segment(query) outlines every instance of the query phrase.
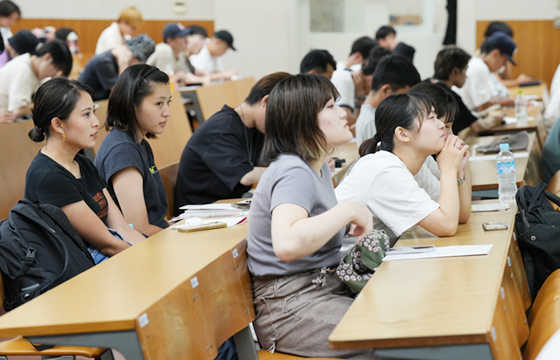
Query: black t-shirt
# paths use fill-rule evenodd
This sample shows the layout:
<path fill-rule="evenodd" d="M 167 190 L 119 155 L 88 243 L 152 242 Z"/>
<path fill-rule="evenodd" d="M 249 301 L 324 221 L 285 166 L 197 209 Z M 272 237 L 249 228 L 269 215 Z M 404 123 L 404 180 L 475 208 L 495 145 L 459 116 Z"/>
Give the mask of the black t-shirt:
<path fill-rule="evenodd" d="M 180 213 L 179 207 L 188 204 L 201 204 L 212 203 L 220 199 L 239 198 L 251 187 L 242 185 L 238 182 L 256 166 L 261 153 L 264 141 L 264 135 L 255 128 L 247 128 L 237 113 L 230 107 L 224 106 L 222 110 L 212 116 L 197 129 L 189 140 L 182 154 L 178 171 L 178 176 L 175 191 L 175 214 Z"/>
<path fill-rule="evenodd" d="M 99 175 L 107 182 L 109 191 L 116 204 L 120 207 L 112 185 L 111 177 L 120 170 L 130 167 L 134 167 L 141 173 L 143 180 L 143 194 L 149 220 L 149 224 L 165 228 L 169 226 L 165 218 L 168 211 L 168 207 L 165 189 L 159 172 L 155 164 L 152 149 L 147 141 L 143 138 L 140 144 L 136 142 L 125 132 L 113 129 L 104 139 L 99 149 L 95 159 L 95 165 L 99 171 Z"/>
<path fill-rule="evenodd" d="M 463 101 L 461 97 L 444 83 L 439 80 L 436 85 L 440 86 L 453 96 L 457 103 L 459 107 L 459 112 L 453 124 L 452 129 L 454 135 L 457 135 L 459 132 L 468 127 L 474 122 L 478 120 L 477 119 L 466 106 Z M 423 81 L 426 82 L 431 82 L 430 78 Z"/>
<path fill-rule="evenodd" d="M 81 178 L 78 179 L 62 166 L 49 157 L 39 152 L 31 163 L 26 175 L 25 198 L 31 200 L 53 205 L 60 207 L 78 202 L 83 200 L 98 217 L 107 225 L 108 204 L 102 190 L 106 187 L 106 183 L 99 175 L 96 169 L 90 160 L 80 154 L 76 155 L 75 160 L 79 165 L 81 174 Z"/>
<path fill-rule="evenodd" d="M 110 50 L 109 50 L 90 59 L 79 77 L 79 81 L 91 87 L 94 91 L 93 101 L 108 99 L 112 88 L 115 84 L 119 75 L 118 65 L 116 59 Z"/>

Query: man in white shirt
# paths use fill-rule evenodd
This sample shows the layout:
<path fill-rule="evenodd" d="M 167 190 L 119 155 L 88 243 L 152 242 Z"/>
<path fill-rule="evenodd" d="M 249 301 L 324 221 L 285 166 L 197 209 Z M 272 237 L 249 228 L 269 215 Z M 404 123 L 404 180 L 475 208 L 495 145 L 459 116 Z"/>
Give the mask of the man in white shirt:
<path fill-rule="evenodd" d="M 472 57 L 469 62 L 466 74 L 467 79 L 464 85 L 458 92 L 466 106 L 472 111 L 481 111 L 495 104 L 503 106 L 514 104 L 514 99 L 510 97 L 506 97 L 500 98 L 497 90 L 493 82 L 494 73 L 504 66 L 510 61 L 513 65 L 517 65 L 512 58 L 516 51 L 516 44 L 509 36 L 502 32 L 495 32 L 482 44 L 480 57 Z"/>
<path fill-rule="evenodd" d="M 401 55 L 391 55 L 381 59 L 375 70 L 372 81 L 371 90 L 365 100 L 356 123 L 356 136 L 358 148 L 364 140 L 374 137 L 377 131 L 375 125 L 375 111 L 381 102 L 390 95 L 404 93 L 422 80 L 417 70 L 409 59 Z"/>
<path fill-rule="evenodd" d="M 199 71 L 210 77 L 210 80 L 229 79 L 233 76 L 238 74 L 236 70 L 225 70 L 221 56 L 230 48 L 235 51 L 237 51 L 233 45 L 233 36 L 228 31 L 222 30 L 215 33 L 211 39 L 207 39 L 205 45 L 201 50 L 199 54 L 190 56 L 189 59 L 192 65 Z"/>
<path fill-rule="evenodd" d="M 120 15 L 118 21 L 113 23 L 101 33 L 96 46 L 95 55 L 98 55 L 107 51 L 118 47 L 124 44 L 126 40 L 130 40 L 137 32 L 143 24 L 143 18 L 141 12 L 135 7 L 130 7 L 123 10 Z"/>

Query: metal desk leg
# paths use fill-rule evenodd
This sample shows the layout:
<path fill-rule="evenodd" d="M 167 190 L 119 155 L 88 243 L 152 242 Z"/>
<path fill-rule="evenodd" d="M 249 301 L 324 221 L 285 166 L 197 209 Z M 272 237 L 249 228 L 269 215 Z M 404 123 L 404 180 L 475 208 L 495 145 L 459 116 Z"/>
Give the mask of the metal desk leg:
<path fill-rule="evenodd" d="M 234 338 L 239 360 L 253 360 L 258 359 L 258 356 L 249 326 L 248 326 L 233 336 Z"/>
<path fill-rule="evenodd" d="M 54 345 L 79 346 L 98 347 L 116 349 L 122 353 L 127 360 L 144 360 L 144 358 L 137 334 L 133 329 L 126 331 L 104 332 L 94 333 L 72 334 L 68 334 L 44 336 L 39 336 L 27 337 L 31 342 L 39 344 Z"/>
<path fill-rule="evenodd" d="M 469 345 L 457 345 L 445 346 L 423 347 L 408 348 L 388 349 L 383 349 L 375 350 L 375 354 L 382 357 L 393 358 L 418 359 L 425 360 L 493 360 L 493 356 L 489 344 L 473 344 Z"/>

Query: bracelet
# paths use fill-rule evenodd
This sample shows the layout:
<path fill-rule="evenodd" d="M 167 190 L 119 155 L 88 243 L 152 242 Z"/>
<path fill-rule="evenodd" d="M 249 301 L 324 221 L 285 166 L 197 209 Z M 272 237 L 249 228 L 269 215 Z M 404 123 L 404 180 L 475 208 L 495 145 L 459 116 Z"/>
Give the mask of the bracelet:
<path fill-rule="evenodd" d="M 466 179 L 466 174 L 464 174 L 462 178 L 457 178 L 457 182 L 459 186 L 460 185 L 464 183 Z"/>

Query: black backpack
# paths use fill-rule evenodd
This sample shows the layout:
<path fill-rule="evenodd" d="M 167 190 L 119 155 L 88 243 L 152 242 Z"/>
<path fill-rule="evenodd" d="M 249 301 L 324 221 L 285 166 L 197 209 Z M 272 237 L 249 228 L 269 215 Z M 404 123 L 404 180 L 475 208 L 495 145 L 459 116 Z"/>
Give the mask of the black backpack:
<path fill-rule="evenodd" d="M 4 286 L 4 309 L 8 311 L 25 303 L 80 273 L 94 266 L 94 261 L 83 241 L 62 210 L 56 206 L 34 202 L 25 199 L 20 201 L 11 209 L 9 219 L 0 221 L 0 270 L 2 274 Z"/>
<path fill-rule="evenodd" d="M 530 293 L 534 300 L 543 283 L 553 271 L 560 268 L 560 212 L 555 211 L 547 199 L 560 206 L 560 197 L 545 190 L 546 184 L 541 180 L 536 188 L 531 186 L 523 186 L 518 189 L 516 196 L 518 212 L 515 216 L 515 223 L 518 235 L 518 240 L 523 258 Z"/>

